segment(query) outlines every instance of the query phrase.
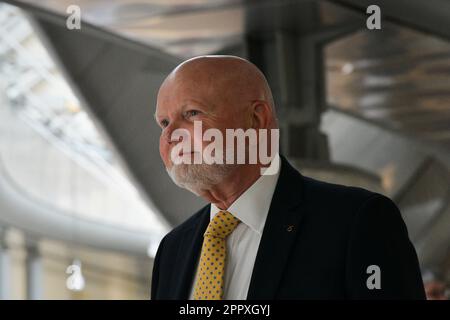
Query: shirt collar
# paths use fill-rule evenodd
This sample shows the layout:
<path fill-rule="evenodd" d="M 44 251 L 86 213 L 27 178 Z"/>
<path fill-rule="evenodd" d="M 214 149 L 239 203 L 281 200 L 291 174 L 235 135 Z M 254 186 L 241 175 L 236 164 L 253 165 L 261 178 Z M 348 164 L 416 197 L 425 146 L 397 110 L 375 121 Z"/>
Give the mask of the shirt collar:
<path fill-rule="evenodd" d="M 262 175 L 237 199 L 233 203 L 227 210 L 229 212 L 243 223 L 261 235 L 263 230 L 272 199 L 280 172 L 280 159 L 277 153 L 268 170 L 274 169 L 275 174 L 267 175 Z M 215 204 L 211 203 L 210 210 L 210 220 L 221 210 Z"/>

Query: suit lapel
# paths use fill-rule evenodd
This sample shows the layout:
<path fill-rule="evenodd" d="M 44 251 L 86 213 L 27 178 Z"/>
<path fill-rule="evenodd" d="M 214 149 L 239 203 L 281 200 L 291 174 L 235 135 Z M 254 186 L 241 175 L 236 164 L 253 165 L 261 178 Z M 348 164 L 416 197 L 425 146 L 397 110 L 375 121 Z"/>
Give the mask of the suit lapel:
<path fill-rule="evenodd" d="M 171 283 L 175 284 L 174 291 L 174 299 L 179 300 L 188 300 L 192 283 L 196 269 L 196 265 L 200 254 L 203 242 L 203 235 L 210 221 L 210 205 L 208 205 L 201 210 L 200 218 L 200 222 L 190 228 L 186 228 L 182 237 L 176 260 L 173 262 L 179 265 L 178 272 L 174 274 Z"/>
<path fill-rule="evenodd" d="M 291 166 L 283 156 L 282 158 L 280 174 L 266 221 L 264 229 L 258 250 L 248 292 L 247 299 L 250 300 L 274 299 L 293 244 L 297 235 L 303 211 L 298 208 L 302 200 L 303 188 L 303 180 L 301 174 L 293 168 Z"/>

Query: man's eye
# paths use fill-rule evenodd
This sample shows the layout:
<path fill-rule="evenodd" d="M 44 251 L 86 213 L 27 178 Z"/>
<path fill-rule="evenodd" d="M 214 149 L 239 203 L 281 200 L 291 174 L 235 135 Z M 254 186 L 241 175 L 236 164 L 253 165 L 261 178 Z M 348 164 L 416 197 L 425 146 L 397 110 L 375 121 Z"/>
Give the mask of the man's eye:
<path fill-rule="evenodd" d="M 201 113 L 199 112 L 201 111 L 195 110 L 190 110 L 186 112 L 186 116 L 188 117 L 195 116 Z"/>

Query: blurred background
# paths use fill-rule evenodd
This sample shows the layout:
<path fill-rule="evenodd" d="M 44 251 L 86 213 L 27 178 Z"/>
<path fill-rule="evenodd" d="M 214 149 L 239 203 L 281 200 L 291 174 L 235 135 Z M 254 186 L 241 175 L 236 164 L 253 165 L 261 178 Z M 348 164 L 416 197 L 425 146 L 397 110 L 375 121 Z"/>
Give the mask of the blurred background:
<path fill-rule="evenodd" d="M 193 56 L 207 54 L 234 54 L 249 59 L 264 72 L 273 90 L 281 129 L 281 151 L 305 175 L 336 183 L 359 186 L 388 195 L 399 206 L 418 254 L 429 299 L 449 298 L 450 263 L 450 1 L 444 0 L 130 0 L 23 0 L 0 3 L 0 299 L 149 299 L 153 258 L 161 238 L 205 204 L 202 200 L 175 186 L 165 172 L 158 151 L 159 129 L 153 118 L 157 91 L 163 79 L 178 63 Z M 367 29 L 367 6 L 377 4 L 381 10 L 381 29 Z M 82 19 L 80 29 L 68 27 L 68 18 L 73 17 L 74 4 Z"/>

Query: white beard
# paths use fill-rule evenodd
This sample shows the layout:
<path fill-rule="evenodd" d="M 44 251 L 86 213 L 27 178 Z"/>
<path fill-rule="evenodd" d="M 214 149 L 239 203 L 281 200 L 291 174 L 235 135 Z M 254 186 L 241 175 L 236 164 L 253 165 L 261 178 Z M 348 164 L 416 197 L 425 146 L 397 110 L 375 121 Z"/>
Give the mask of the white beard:
<path fill-rule="evenodd" d="M 223 181 L 235 168 L 236 164 L 206 164 L 186 164 L 172 165 L 171 169 L 166 168 L 169 175 L 176 185 L 182 188 L 184 188 L 192 192 L 198 196 L 202 193 L 202 190 L 207 190 Z"/>

